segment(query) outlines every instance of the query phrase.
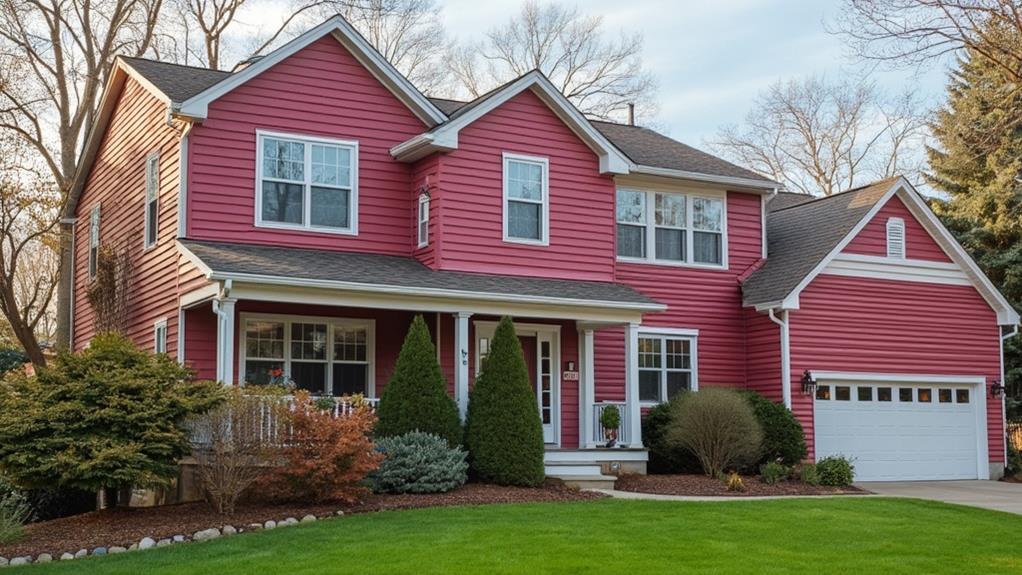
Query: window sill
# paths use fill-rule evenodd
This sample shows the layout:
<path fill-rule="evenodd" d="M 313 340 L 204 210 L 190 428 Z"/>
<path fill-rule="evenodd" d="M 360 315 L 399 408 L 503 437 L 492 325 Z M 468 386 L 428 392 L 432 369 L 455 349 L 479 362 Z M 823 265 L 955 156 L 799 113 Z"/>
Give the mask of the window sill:
<path fill-rule="evenodd" d="M 357 236 L 358 234 L 356 227 L 344 229 L 340 228 L 318 227 L 284 224 L 273 223 L 257 221 L 255 227 L 260 228 L 280 230 L 306 232 L 305 233 Z"/>
<path fill-rule="evenodd" d="M 503 240 L 504 243 L 518 244 L 531 246 L 542 247 L 549 247 L 549 240 L 534 240 L 514 238 L 508 237 L 504 237 Z"/>
<path fill-rule="evenodd" d="M 618 256 L 615 260 L 620 263 L 680 268 L 689 268 L 716 271 L 728 271 L 729 267 L 725 264 L 722 265 L 672 261 L 668 260 L 654 260 L 639 258 L 622 257 Z"/>

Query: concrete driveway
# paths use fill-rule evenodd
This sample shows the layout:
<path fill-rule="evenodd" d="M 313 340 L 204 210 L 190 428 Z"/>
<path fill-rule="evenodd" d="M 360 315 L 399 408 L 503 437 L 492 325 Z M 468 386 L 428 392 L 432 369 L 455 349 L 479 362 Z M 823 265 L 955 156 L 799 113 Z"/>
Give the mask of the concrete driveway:
<path fill-rule="evenodd" d="M 895 482 L 864 482 L 857 485 L 876 494 L 886 496 L 926 499 L 1007 512 L 1022 515 L 1022 484 L 993 481 L 964 480 L 960 481 L 917 481 Z"/>

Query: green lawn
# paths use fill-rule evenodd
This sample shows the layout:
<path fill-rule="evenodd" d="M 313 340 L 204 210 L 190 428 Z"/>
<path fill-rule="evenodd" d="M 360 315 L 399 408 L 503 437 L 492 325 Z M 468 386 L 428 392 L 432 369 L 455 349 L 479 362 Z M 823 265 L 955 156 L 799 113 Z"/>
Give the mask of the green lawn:
<path fill-rule="evenodd" d="M 389 512 L 352 516 L 207 543 L 192 543 L 152 551 L 24 568 L 26 574 L 163 574 L 176 573 L 220 575 L 355 573 L 473 573 L 582 573 L 920 573 L 1022 573 L 1022 551 L 1017 534 L 1022 533 L 1022 516 L 920 501 L 853 497 L 837 499 L 750 501 L 714 503 L 687 503 L 605 500 L 586 503 L 513 505 Z"/>

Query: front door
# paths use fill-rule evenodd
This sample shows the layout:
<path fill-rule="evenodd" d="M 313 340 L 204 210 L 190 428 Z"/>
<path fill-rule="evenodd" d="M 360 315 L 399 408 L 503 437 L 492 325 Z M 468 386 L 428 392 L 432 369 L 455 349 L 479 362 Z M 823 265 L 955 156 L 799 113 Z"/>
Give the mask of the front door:
<path fill-rule="evenodd" d="M 555 369 L 558 364 L 557 356 L 559 340 L 559 333 L 556 326 L 537 325 L 515 325 L 523 351 L 523 355 L 529 374 L 530 383 L 535 392 L 543 430 L 544 442 L 550 444 L 557 443 L 556 425 L 558 420 L 556 405 L 559 382 L 558 374 Z M 483 360 L 488 353 L 495 326 L 494 322 L 476 322 L 476 374 L 480 371 Z"/>

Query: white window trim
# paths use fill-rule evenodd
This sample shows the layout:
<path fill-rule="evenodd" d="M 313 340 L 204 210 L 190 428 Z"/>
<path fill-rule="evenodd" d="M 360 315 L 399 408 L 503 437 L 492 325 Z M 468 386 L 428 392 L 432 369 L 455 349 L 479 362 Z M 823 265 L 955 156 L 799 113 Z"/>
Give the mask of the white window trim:
<path fill-rule="evenodd" d="M 616 202 L 618 190 L 645 194 L 645 223 L 640 225 L 645 226 L 646 257 L 640 258 L 616 255 L 616 259 L 620 262 L 662 266 L 695 268 L 728 271 L 728 206 L 726 193 L 716 194 L 704 191 L 688 191 L 684 190 L 668 191 L 661 189 L 647 189 L 636 187 L 620 187 L 615 190 L 615 255 L 617 251 L 616 237 L 617 233 Z M 686 197 L 686 220 L 685 224 L 686 244 L 686 261 L 664 260 L 656 258 L 655 251 L 655 198 L 657 193 L 666 194 L 682 195 Z M 694 213 L 694 201 L 697 198 L 720 201 L 722 205 L 721 232 L 721 264 L 698 263 L 693 261 L 695 229 L 693 225 Z M 640 224 L 620 224 L 639 226 Z"/>
<path fill-rule="evenodd" d="M 97 204 L 91 208 L 90 213 L 88 233 L 88 259 L 87 266 L 88 276 L 90 281 L 95 279 L 98 269 L 98 252 L 100 244 L 101 222 L 101 205 Z M 95 228 L 95 234 L 92 233 Z"/>
<path fill-rule="evenodd" d="M 895 259 L 906 259 L 907 243 L 905 224 L 904 220 L 899 217 L 890 217 L 886 223 L 886 254 L 888 258 Z M 892 241 L 892 231 L 900 234 L 900 251 L 893 249 L 897 246 Z"/>
<path fill-rule="evenodd" d="M 334 326 L 363 327 L 367 330 L 366 345 L 367 370 L 366 397 L 370 399 L 377 398 L 376 389 L 375 319 L 359 318 L 346 318 L 323 316 L 302 316 L 282 314 L 243 313 L 239 315 L 238 342 L 238 380 L 245 386 L 244 380 L 246 357 L 246 322 L 254 320 L 283 322 L 285 331 L 284 354 L 284 371 L 289 377 L 291 373 L 291 323 L 311 323 L 328 324 L 327 343 L 327 361 L 312 360 L 307 361 L 326 364 L 326 382 L 332 386 L 333 368 L 334 363 L 345 363 L 332 361 Z"/>
<path fill-rule="evenodd" d="M 162 318 L 155 322 L 153 330 L 154 338 L 154 353 L 166 353 L 168 348 L 168 341 L 169 335 L 167 318 Z M 162 329 L 163 333 L 163 350 L 159 350 L 159 333 Z"/>
<path fill-rule="evenodd" d="M 417 207 L 416 229 L 417 241 L 417 247 L 422 249 L 429 246 L 430 196 L 428 192 L 424 192 L 419 195 Z M 424 229 L 424 233 L 420 230 Z M 426 226 L 423 228 L 423 223 Z"/>
<path fill-rule="evenodd" d="M 699 387 L 698 378 L 698 329 L 658 327 L 640 327 L 637 338 L 661 338 L 686 339 L 690 340 L 691 366 L 690 391 L 698 391 Z M 640 406 L 645 407 L 651 407 L 664 402 L 646 401 L 640 400 Z M 660 383 L 662 396 L 666 399 L 666 379 Z M 666 347 L 662 346 L 661 354 L 666 353 Z M 667 367 L 662 367 L 660 371 L 664 371 Z"/>
<path fill-rule="evenodd" d="M 256 130 L 256 141 L 255 160 L 256 164 L 254 217 L 256 227 L 342 235 L 358 235 L 359 146 L 358 141 L 334 139 L 298 134 Z M 305 144 L 305 180 L 303 184 L 305 192 L 303 203 L 303 224 L 296 224 L 267 221 L 262 220 L 262 183 L 263 177 L 262 144 L 264 138 L 272 138 L 299 141 Z M 311 225 L 311 148 L 310 144 L 322 144 L 349 148 L 351 152 L 351 188 L 349 206 L 349 228 L 340 228 Z"/>
<path fill-rule="evenodd" d="M 545 157 L 530 156 L 512 153 L 504 152 L 502 158 L 502 238 L 504 242 L 540 246 L 549 246 L 550 231 L 549 226 L 549 209 L 550 205 L 549 184 L 549 160 Z M 508 167 L 510 161 L 514 161 L 526 163 L 540 164 L 542 168 L 542 223 L 541 239 L 537 240 L 533 239 L 509 237 L 509 199 L 508 180 L 509 172 Z M 515 199 L 514 201 L 527 201 Z"/>
<path fill-rule="evenodd" d="M 154 151 L 146 157 L 145 163 L 144 208 L 144 227 L 143 250 L 151 249 L 159 243 L 159 237 L 158 235 L 159 223 L 160 188 L 159 181 L 160 175 L 159 162 L 160 156 L 159 151 Z M 152 209 L 156 212 L 155 229 L 150 229 L 150 208 L 149 193 L 150 171 L 151 166 L 155 173 L 155 196 Z M 152 231 L 153 239 L 150 243 L 150 235 Z"/>

